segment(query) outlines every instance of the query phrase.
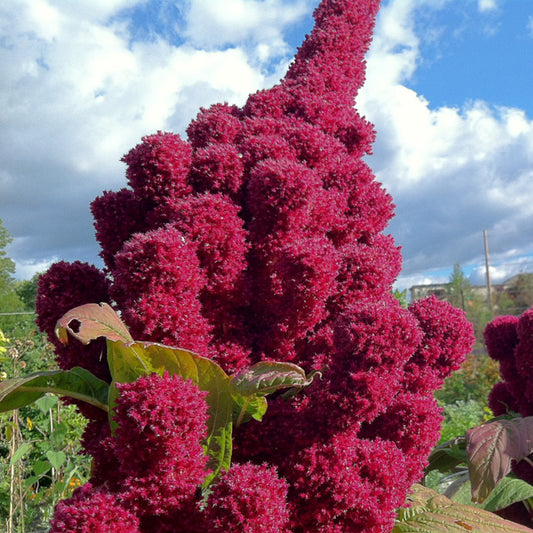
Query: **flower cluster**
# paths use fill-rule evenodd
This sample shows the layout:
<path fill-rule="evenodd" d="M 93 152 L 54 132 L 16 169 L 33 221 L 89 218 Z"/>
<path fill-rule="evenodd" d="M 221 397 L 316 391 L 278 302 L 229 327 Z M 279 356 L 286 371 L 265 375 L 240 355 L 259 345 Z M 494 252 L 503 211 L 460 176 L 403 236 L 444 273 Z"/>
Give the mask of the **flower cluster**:
<path fill-rule="evenodd" d="M 55 346 L 56 360 L 61 369 L 68 370 L 76 366 L 81 366 L 89 370 L 102 380 L 110 381 L 110 375 L 106 360 L 102 356 L 105 351 L 105 347 L 102 343 L 98 342 L 85 346 L 75 341 L 67 345 L 62 344 L 55 334 L 56 322 L 67 312 L 74 307 L 93 302 L 104 302 L 109 303 L 108 284 L 105 275 L 93 266 L 77 261 L 73 263 L 61 262 L 52 265 L 45 275 L 39 280 L 36 306 L 37 312 L 37 324 Z"/>
<path fill-rule="evenodd" d="M 316 23 L 279 86 L 251 95 L 243 108 L 220 103 L 202 110 L 187 129 L 188 142 L 173 134 L 160 132 L 146 137 L 124 157 L 129 188 L 105 193 L 91 204 L 100 248 L 109 285 L 106 294 L 95 296 L 91 286 L 78 298 L 68 267 L 64 265 L 62 294 L 75 294 L 68 300 L 112 301 L 136 338 L 180 346 L 216 360 L 229 373 L 261 360 L 291 361 L 323 377 L 293 399 L 273 398 L 261 424 L 245 424 L 235 432 L 235 466 L 215 485 L 208 509 L 200 516 L 191 496 L 201 461 L 172 480 L 165 478 L 166 463 L 156 438 L 166 439 L 163 425 L 150 434 L 154 416 L 135 407 L 129 417 L 119 407 L 117 415 L 125 426 L 94 448 L 99 483 L 107 485 L 141 521 L 141 530 L 193 531 L 206 519 L 213 531 L 366 532 L 391 530 L 395 509 L 402 504 L 409 486 L 421 477 L 427 454 L 438 438 L 441 417 L 432 395 L 451 371 L 457 368 L 473 342 L 472 330 L 461 313 L 432 298 L 403 309 L 389 292 L 401 268 L 401 255 L 392 238 L 382 233 L 393 214 L 393 202 L 363 160 L 374 140 L 373 127 L 353 109 L 354 99 L 364 79 L 364 61 L 380 0 L 323 0 L 315 12 Z M 49 283 L 55 283 L 53 272 L 42 277 L 38 310 L 42 324 L 53 324 L 60 314 L 47 302 Z M 169 388 L 147 391 L 158 416 L 172 424 L 165 413 L 177 399 Z M 173 490 L 169 508 L 164 508 L 166 481 Z M 118 466 L 106 469 L 110 448 Z M 134 439 L 131 424 L 145 428 Z M 189 407 L 190 420 L 195 420 L 197 407 Z M 143 475 L 128 472 L 143 465 Z M 188 427 L 182 412 L 179 424 Z"/>
<path fill-rule="evenodd" d="M 56 507 L 54 517 L 51 522 L 50 533 L 139 533 L 139 522 L 137 518 L 121 506 L 114 495 L 94 488 L 90 482 L 74 491 L 72 498 L 59 502 Z"/>
<path fill-rule="evenodd" d="M 208 500 L 207 515 L 206 521 L 209 525 L 209 531 L 213 532 L 253 533 L 286 533 L 289 516 L 286 499 L 287 495 L 287 482 L 279 479 L 275 470 L 267 466 L 247 463 L 234 465 L 221 479 L 214 489 Z"/>
<path fill-rule="evenodd" d="M 202 445 L 207 435 L 207 412 L 206 393 L 200 391 L 196 385 L 177 376 L 151 374 L 141 377 L 132 383 L 118 384 L 119 392 L 114 411 L 117 426 L 113 435 L 106 437 L 98 453 L 94 453 L 95 471 L 92 481 L 76 490 L 72 498 L 59 503 L 52 524 L 51 533 L 157 532 L 178 531 L 192 532 L 219 531 L 282 533 L 288 521 L 286 501 L 287 485 L 271 467 L 249 464 L 235 465 L 226 472 L 205 503 L 200 502 L 198 489 L 209 472 Z"/>
<path fill-rule="evenodd" d="M 523 313 L 521 317 L 513 316 L 497 316 L 485 329 L 484 336 L 488 354 L 493 359 L 499 362 L 500 372 L 503 381 L 496 383 L 489 394 L 489 406 L 496 417 L 509 413 L 515 413 L 524 417 L 533 416 L 533 375 L 531 371 L 533 367 L 533 307 Z M 510 506 L 500 513 L 505 518 L 530 526 L 533 517 L 521 503 Z M 513 466 L 513 471 L 520 478 L 531 484 L 533 480 L 533 468 L 530 461 L 521 461 Z"/>
<path fill-rule="evenodd" d="M 533 310 L 528 310 L 521 318 L 514 316 L 499 316 L 488 324 L 484 332 L 484 336 L 488 354 L 493 359 L 500 363 L 500 373 L 503 379 L 494 386 L 489 395 L 489 405 L 495 416 L 499 416 L 508 412 L 520 413 L 524 416 L 531 416 L 533 412 L 532 398 L 528 399 L 526 395 L 526 389 L 533 390 L 531 379 L 531 365 L 523 368 L 521 359 L 528 354 L 525 350 L 530 342 L 528 338 L 533 329 L 527 330 L 533 316 Z M 524 336 L 522 342 L 519 332 Z M 529 356 L 533 353 L 530 349 Z"/>
<path fill-rule="evenodd" d="M 140 517 L 165 515 L 180 508 L 183 503 L 193 499 L 197 488 L 205 479 L 207 459 L 200 443 L 207 435 L 207 405 L 205 401 L 206 393 L 200 392 L 196 385 L 177 376 L 151 376 L 139 378 L 135 383 L 119 385 L 120 396 L 115 409 L 115 420 L 118 425 L 113 436 L 107 440 L 107 455 L 111 454 L 116 461 L 117 467 L 113 474 L 114 479 L 107 478 L 108 485 L 113 486 L 123 502 Z"/>

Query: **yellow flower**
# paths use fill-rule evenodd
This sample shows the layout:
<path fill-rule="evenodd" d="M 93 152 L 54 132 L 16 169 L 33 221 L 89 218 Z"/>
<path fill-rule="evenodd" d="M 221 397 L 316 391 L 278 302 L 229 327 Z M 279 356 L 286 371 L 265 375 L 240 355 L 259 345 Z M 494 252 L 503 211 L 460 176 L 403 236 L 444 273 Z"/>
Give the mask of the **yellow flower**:
<path fill-rule="evenodd" d="M 9 342 L 9 339 L 6 338 L 1 330 L 0 331 L 0 344 L 4 343 L 4 344 Z M 2 346 L 0 346 L 0 353 L 4 353 L 6 350 L 6 348 Z"/>

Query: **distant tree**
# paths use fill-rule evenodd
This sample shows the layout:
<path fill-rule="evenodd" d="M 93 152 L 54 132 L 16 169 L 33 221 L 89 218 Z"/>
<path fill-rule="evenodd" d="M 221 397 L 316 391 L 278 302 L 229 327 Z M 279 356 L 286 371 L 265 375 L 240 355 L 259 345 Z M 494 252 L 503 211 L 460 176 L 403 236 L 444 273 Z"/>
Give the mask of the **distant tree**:
<path fill-rule="evenodd" d="M 15 290 L 18 296 L 28 310 L 34 310 L 36 301 L 38 281 L 40 273 L 36 273 L 30 280 L 26 280 L 18 282 L 16 286 Z"/>
<path fill-rule="evenodd" d="M 516 282 L 514 304 L 517 309 L 515 314 L 520 314 L 529 308 L 533 305 L 533 274 L 529 273 L 525 273 L 523 274 L 519 274 Z"/>
<path fill-rule="evenodd" d="M 16 291 L 16 283 L 13 275 L 15 272 L 15 262 L 7 255 L 6 248 L 13 240 L 7 229 L 4 226 L 2 220 L 0 220 L 0 314 L 0 328 L 8 337 L 13 338 L 15 332 L 21 327 L 21 320 L 20 316 L 7 315 L 3 314 L 24 311 L 25 307 L 18 295 Z"/>
<path fill-rule="evenodd" d="M 495 309 L 497 310 L 498 314 L 516 315 L 516 305 L 514 299 L 514 294 L 512 298 L 508 291 L 499 290 L 495 293 L 494 298 Z"/>
<path fill-rule="evenodd" d="M 451 304 L 464 310 L 466 310 L 467 301 L 472 299 L 472 292 L 471 283 L 465 275 L 460 265 L 456 262 L 453 272 L 450 277 L 450 281 L 448 287 L 448 300 Z"/>
<path fill-rule="evenodd" d="M 13 275 L 15 271 L 15 264 L 12 259 L 7 256 L 6 248 L 13 240 L 7 229 L 5 228 L 1 219 L 0 220 L 0 296 L 4 296 L 12 290 L 14 281 Z"/>
<path fill-rule="evenodd" d="M 406 289 L 402 291 L 398 289 L 395 289 L 392 293 L 393 295 L 398 301 L 403 308 L 408 308 L 408 302 L 407 289 Z"/>

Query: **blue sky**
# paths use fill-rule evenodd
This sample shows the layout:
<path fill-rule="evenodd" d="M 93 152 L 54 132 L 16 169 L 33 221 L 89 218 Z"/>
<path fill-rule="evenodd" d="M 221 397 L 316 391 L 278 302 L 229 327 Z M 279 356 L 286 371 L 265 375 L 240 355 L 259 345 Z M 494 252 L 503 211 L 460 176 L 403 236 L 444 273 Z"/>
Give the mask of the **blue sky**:
<path fill-rule="evenodd" d="M 463 2 L 467 7 L 444 8 L 433 13 L 424 13 L 417 17 L 416 31 L 421 37 L 421 60 L 417 71 L 409 85 L 426 96 L 432 107 L 445 106 L 460 106 L 467 100 L 482 99 L 495 105 L 516 106 L 527 111 L 530 116 L 533 109 L 533 103 L 527 88 L 533 87 L 532 29 L 530 19 L 533 12 L 530 0 L 508 0 L 494 3 L 494 7 L 479 11 L 473 2 Z"/>
<path fill-rule="evenodd" d="M 249 93 L 273 85 L 282 77 L 296 47 L 311 28 L 315 0 L 58 0 L 4 0 L 0 7 L 0 125 L 0 218 L 15 239 L 8 251 L 17 264 L 17 277 L 26 278 L 57 260 L 81 260 L 100 264 L 88 204 L 104 190 L 117 190 L 125 185 L 124 166 L 119 159 L 145 135 L 162 129 L 182 133 L 199 108 L 220 101 L 242 104 Z M 373 156 L 367 160 L 396 201 L 396 215 L 388 229 L 402 247 L 405 266 L 397 286 L 447 280 L 455 262 L 462 264 L 475 283 L 484 281 L 482 230 L 489 230 L 494 282 L 518 272 L 533 270 L 533 2 L 529 0 L 385 0 L 382 5 L 368 62 L 367 81 L 355 106 L 375 124 L 378 134 Z"/>

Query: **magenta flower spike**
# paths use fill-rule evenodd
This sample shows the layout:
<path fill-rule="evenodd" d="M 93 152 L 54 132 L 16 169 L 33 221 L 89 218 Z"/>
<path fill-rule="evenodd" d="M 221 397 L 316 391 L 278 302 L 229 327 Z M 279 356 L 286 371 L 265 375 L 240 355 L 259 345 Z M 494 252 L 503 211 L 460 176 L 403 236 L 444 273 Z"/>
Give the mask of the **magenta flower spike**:
<path fill-rule="evenodd" d="M 394 211 L 391 197 L 376 180 L 363 156 L 370 154 L 375 135 L 372 125 L 355 110 L 357 92 L 364 82 L 365 60 L 380 0 L 323 0 L 315 11 L 315 27 L 301 46 L 284 79 L 277 86 L 251 95 L 243 108 L 219 103 L 201 111 L 187 129 L 188 140 L 163 131 L 146 137 L 124 157 L 129 188 L 105 193 L 91 204 L 110 292 L 99 299 L 112 302 L 136 338 L 182 347 L 215 360 L 230 374 L 262 360 L 288 361 L 322 374 L 308 388 L 291 398 L 273 398 L 261 423 L 244 424 L 234 432 L 234 465 L 218 482 L 203 511 L 190 492 L 165 507 L 160 504 L 164 489 L 156 474 L 167 464 L 163 454 L 145 462 L 155 475 L 141 478 L 124 467 L 99 469 L 97 484 L 110 490 L 123 508 L 139 517 L 141 531 L 230 531 L 257 533 L 266 531 L 383 533 L 392 529 L 396 509 L 402 505 L 410 486 L 421 478 L 428 454 L 439 438 L 441 415 L 432 394 L 452 371 L 457 369 L 473 343 L 472 329 L 461 312 L 430 297 L 404 310 L 390 293 L 401 268 L 401 254 L 392 237 L 383 233 Z M 60 296 L 48 287 L 53 274 L 46 274 L 41 281 L 38 308 L 41 324 L 54 324 L 64 311 L 56 312 L 51 302 L 68 300 L 71 307 L 93 300 L 90 286 L 83 295 L 64 287 Z M 135 465 L 129 445 L 150 454 L 141 435 L 129 441 L 124 429 L 94 448 L 99 458 L 113 450 L 116 461 Z M 162 406 L 172 397 L 170 384 L 159 385 Z M 198 417 L 198 394 L 190 417 Z M 197 456 L 189 465 L 196 472 L 199 464 Z M 65 286 L 70 266 L 63 267 Z M 81 358 L 75 364 L 92 368 Z M 162 442 L 173 437 L 161 432 Z"/>

